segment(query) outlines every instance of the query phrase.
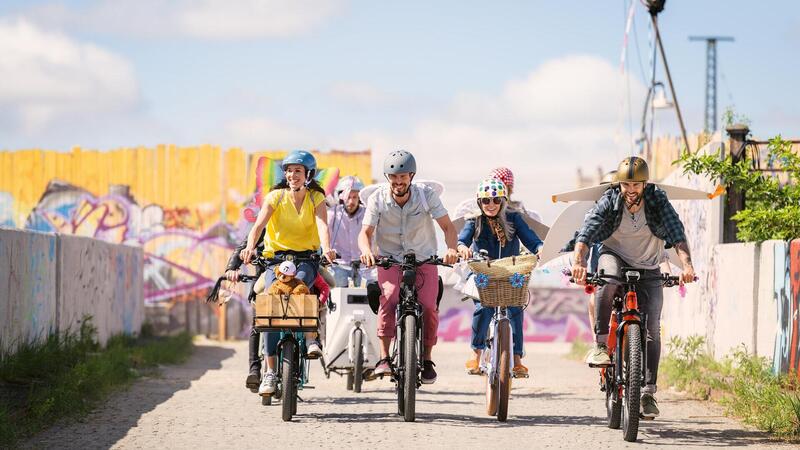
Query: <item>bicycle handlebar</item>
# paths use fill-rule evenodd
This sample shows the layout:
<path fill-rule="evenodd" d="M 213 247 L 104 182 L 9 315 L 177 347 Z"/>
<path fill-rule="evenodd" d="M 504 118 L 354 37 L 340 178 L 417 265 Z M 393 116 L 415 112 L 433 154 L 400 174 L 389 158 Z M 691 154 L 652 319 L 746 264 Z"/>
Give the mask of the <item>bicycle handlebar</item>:
<path fill-rule="evenodd" d="M 637 284 L 642 282 L 651 281 L 661 281 L 665 287 L 673 287 L 679 285 L 681 281 L 680 277 L 671 275 L 667 273 L 662 273 L 658 276 L 639 277 L 634 279 L 629 279 L 624 276 L 618 276 L 601 273 L 586 273 L 586 284 L 588 285 L 603 286 L 608 284 L 610 280 L 616 281 L 623 283 Z M 575 284 L 575 279 L 571 277 L 570 282 Z"/>
<path fill-rule="evenodd" d="M 376 260 L 375 265 L 386 269 L 392 266 L 408 267 L 410 266 L 419 267 L 425 264 L 440 265 L 438 266 L 452 267 L 452 265 L 444 263 L 442 259 L 435 255 L 434 255 L 429 258 L 420 261 L 416 261 L 412 264 L 405 262 L 398 261 L 392 257 L 380 257 Z"/>

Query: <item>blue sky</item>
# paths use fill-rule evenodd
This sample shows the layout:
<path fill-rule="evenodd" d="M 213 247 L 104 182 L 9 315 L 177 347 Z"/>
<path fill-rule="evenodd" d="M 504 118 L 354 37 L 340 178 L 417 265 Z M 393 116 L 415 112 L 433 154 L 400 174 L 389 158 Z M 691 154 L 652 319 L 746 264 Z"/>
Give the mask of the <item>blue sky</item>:
<path fill-rule="evenodd" d="M 377 161 L 395 146 L 416 152 L 423 168 L 419 176 L 443 180 L 449 187 L 449 204 L 463 197 L 492 166 L 510 164 L 527 183 L 519 192 L 548 219 L 558 211 L 543 201 L 551 192 L 572 187 L 576 167 L 610 166 L 631 150 L 629 124 L 638 129 L 646 82 L 641 78 L 649 63 L 647 16 L 643 7 L 636 6 L 635 33 L 629 37 L 627 76 L 618 71 L 628 0 L 597 2 L 510 1 L 506 2 L 451 1 L 415 2 L 228 0 L 111 0 L 103 1 L 4 1 L 0 7 L 0 42 L 7 42 L 0 64 L 5 86 L 0 86 L 2 149 L 41 147 L 67 149 L 74 145 L 97 148 L 174 143 L 185 145 L 208 143 L 252 149 L 303 148 L 373 149 Z M 750 118 L 755 135 L 765 137 L 779 133 L 800 138 L 800 95 L 795 83 L 800 66 L 800 3 L 788 1 L 669 1 L 659 20 L 680 103 L 690 132 L 703 128 L 705 45 L 688 41 L 688 35 L 730 34 L 737 42 L 719 44 L 719 111 L 732 104 L 738 112 Z M 657 134 L 678 133 L 671 111 L 658 112 Z"/>

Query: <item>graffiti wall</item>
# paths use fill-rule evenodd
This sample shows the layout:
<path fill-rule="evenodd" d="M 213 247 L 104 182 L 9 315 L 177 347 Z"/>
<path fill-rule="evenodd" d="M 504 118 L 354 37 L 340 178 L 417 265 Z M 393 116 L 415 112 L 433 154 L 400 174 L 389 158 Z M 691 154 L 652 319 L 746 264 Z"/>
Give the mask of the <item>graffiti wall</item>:
<path fill-rule="evenodd" d="M 584 290 L 564 287 L 533 287 L 531 291 L 531 300 L 524 312 L 523 330 L 526 342 L 572 342 L 576 340 L 591 341 L 593 336 L 587 313 L 587 299 Z M 474 309 L 473 301 L 462 302 L 460 293 L 447 286 L 440 308 L 439 340 L 470 342 L 472 317 Z"/>
<path fill-rule="evenodd" d="M 275 181 L 274 161 L 286 155 L 284 151 L 247 153 L 239 149 L 222 150 L 212 146 L 191 147 L 159 146 L 155 148 L 120 149 L 106 152 L 88 151 L 76 148 L 69 152 L 30 150 L 0 153 L 0 226 L 88 237 L 110 242 L 141 247 L 144 252 L 143 278 L 146 316 L 162 333 L 186 330 L 211 335 L 217 332 L 218 308 L 205 305 L 202 301 L 224 268 L 232 250 L 249 228 L 244 211 L 257 212 L 259 193 Z M 357 175 L 369 181 L 371 170 L 371 152 L 334 152 L 315 153 L 321 168 L 320 181 L 332 187 L 339 173 Z M 233 301 L 227 307 L 228 336 L 244 335 L 248 325 L 249 307 L 244 301 Z"/>
<path fill-rule="evenodd" d="M 776 372 L 800 372 L 800 239 L 789 242 L 782 242 L 774 247 L 774 281 L 773 298 L 775 306 L 777 329 L 775 333 L 775 342 L 773 356 L 773 367 Z"/>

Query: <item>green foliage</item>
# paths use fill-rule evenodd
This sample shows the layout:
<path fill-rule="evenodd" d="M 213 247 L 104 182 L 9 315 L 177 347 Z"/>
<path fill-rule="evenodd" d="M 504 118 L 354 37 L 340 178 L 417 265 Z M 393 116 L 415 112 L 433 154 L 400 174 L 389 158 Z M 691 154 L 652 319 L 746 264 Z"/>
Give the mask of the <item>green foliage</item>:
<path fill-rule="evenodd" d="M 748 126 L 751 124 L 751 120 L 745 116 L 739 114 L 735 112 L 733 106 L 729 106 L 725 108 L 722 114 L 722 120 L 725 125 L 725 127 L 729 127 L 735 124 L 743 124 Z"/>
<path fill-rule="evenodd" d="M 712 390 L 721 393 L 719 400 L 726 408 L 727 412 L 760 429 L 772 433 L 777 436 L 794 440 L 800 439 L 800 393 L 797 374 L 792 373 L 776 376 L 772 373 L 772 364 L 765 358 L 751 355 L 742 346 L 721 361 L 715 361 L 706 350 L 704 337 L 693 336 L 685 339 L 673 337 L 668 345 L 669 353 L 661 362 L 660 372 L 668 383 L 700 399 L 708 399 Z"/>
<path fill-rule="evenodd" d="M 572 344 L 570 351 L 566 356 L 568 359 L 577 360 L 584 360 L 591 346 L 590 344 L 583 341 L 577 338 Z"/>
<path fill-rule="evenodd" d="M 772 239 L 790 240 L 800 236 L 800 159 L 792 150 L 792 143 L 778 136 L 768 141 L 768 162 L 785 170 L 784 185 L 777 178 L 752 169 L 752 160 L 747 156 L 734 163 L 730 154 L 721 160 L 717 155 L 702 155 L 685 152 L 674 164 L 682 164 L 684 174 L 700 175 L 721 183 L 745 194 L 745 208 L 731 218 L 737 222 L 738 230 L 737 237 L 743 241 L 762 241 Z"/>
<path fill-rule="evenodd" d="M 191 336 L 184 334 L 169 338 L 141 337 L 137 339 L 127 335 L 111 336 L 103 350 L 96 341 L 96 329 L 92 326 L 90 317 L 85 317 L 76 333 L 70 330 L 63 334 L 51 334 L 42 340 L 20 345 L 14 353 L 0 354 L 0 398 L 7 397 L 8 401 L 0 403 L 0 447 L 12 446 L 18 439 L 31 435 L 50 425 L 59 418 L 85 415 L 114 389 L 121 385 L 126 385 L 139 376 L 142 371 L 152 370 L 159 364 L 171 364 L 185 361 L 193 349 Z"/>

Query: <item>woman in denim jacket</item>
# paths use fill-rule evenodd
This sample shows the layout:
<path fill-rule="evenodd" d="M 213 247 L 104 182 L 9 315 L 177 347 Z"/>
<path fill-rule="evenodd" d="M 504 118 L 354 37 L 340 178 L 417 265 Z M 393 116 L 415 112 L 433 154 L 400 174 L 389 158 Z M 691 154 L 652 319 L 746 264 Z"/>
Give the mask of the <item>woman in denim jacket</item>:
<path fill-rule="evenodd" d="M 511 209 L 508 204 L 508 193 L 505 185 L 499 179 L 487 179 L 480 183 L 477 193 L 477 201 L 481 212 L 479 216 L 467 220 L 458 237 L 458 251 L 460 256 L 465 259 L 472 257 L 473 252 L 486 251 L 490 260 L 519 255 L 521 242 L 531 253 L 537 253 L 543 242 L 524 220 L 522 213 Z M 479 358 L 486 345 L 485 340 L 494 309 L 483 307 L 476 299 L 472 325 L 471 345 L 474 354 L 465 364 L 468 374 L 480 374 Z M 521 307 L 509 307 L 508 311 L 511 321 L 514 346 L 514 365 L 512 369 L 514 376 L 526 377 L 529 371 L 521 362 L 523 351 L 523 313 Z"/>

